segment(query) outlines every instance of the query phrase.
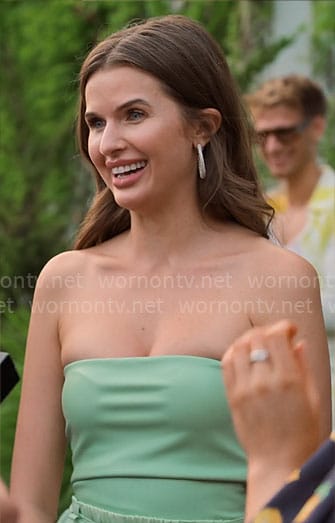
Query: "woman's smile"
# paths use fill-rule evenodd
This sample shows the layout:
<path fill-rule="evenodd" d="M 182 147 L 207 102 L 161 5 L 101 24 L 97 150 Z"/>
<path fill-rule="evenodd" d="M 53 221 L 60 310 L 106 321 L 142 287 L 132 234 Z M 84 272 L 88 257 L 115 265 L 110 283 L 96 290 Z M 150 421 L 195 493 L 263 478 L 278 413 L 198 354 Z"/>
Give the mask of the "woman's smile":
<path fill-rule="evenodd" d="M 120 166 L 114 167 L 111 171 L 113 180 L 112 182 L 114 187 L 120 189 L 129 187 L 136 183 L 142 176 L 145 168 L 148 162 L 142 161 L 140 162 L 132 163 Z"/>

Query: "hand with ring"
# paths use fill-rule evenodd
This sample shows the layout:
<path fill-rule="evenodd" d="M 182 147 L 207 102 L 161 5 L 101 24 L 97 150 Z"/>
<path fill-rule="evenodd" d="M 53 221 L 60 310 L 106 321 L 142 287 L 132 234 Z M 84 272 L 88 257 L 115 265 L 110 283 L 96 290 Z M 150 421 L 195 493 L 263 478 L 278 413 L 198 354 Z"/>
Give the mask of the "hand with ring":
<path fill-rule="evenodd" d="M 320 406 L 319 396 L 304 356 L 305 341 L 296 341 L 297 328 L 292 322 L 284 320 L 271 325 L 251 329 L 235 341 L 225 353 L 222 359 L 223 377 L 227 396 L 236 432 L 240 442 L 246 453 L 248 462 L 248 481 L 247 514 L 255 513 L 282 485 L 293 469 L 301 466 L 320 444 Z"/>

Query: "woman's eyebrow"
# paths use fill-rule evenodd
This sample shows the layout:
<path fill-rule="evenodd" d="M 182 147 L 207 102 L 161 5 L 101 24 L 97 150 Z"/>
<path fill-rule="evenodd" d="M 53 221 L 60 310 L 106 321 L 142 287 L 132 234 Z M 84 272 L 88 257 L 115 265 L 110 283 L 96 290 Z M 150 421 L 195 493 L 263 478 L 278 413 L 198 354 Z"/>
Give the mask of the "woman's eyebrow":
<path fill-rule="evenodd" d="M 140 98 L 136 98 L 129 100 L 126 102 L 117 107 L 116 106 L 116 111 L 119 112 L 130 107 L 134 105 L 139 104 L 143 105 L 150 108 L 150 104 L 145 100 Z M 85 119 L 91 119 L 89 118 L 94 117 L 99 113 L 97 112 L 86 112 L 85 115 Z"/>
<path fill-rule="evenodd" d="M 140 98 L 134 98 L 120 105 L 116 110 L 122 110 L 127 108 L 130 106 L 138 104 L 144 105 L 148 107 L 151 105 L 145 100 Z"/>

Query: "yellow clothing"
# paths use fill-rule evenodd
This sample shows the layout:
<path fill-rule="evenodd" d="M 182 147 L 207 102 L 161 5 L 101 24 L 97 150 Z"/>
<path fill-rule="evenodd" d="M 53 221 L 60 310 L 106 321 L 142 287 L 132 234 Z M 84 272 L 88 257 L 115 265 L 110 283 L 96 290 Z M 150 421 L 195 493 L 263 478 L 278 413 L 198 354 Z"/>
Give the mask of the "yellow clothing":
<path fill-rule="evenodd" d="M 335 429 L 335 170 L 324 164 L 321 168 L 321 176 L 308 204 L 307 219 L 304 227 L 297 236 L 286 245 L 288 249 L 295 252 L 305 258 L 314 266 L 318 273 L 320 281 L 321 296 L 323 311 L 327 333 L 332 367 L 333 391 L 333 424 Z M 288 204 L 287 197 L 280 189 L 268 199 L 279 215 L 287 210 Z"/>

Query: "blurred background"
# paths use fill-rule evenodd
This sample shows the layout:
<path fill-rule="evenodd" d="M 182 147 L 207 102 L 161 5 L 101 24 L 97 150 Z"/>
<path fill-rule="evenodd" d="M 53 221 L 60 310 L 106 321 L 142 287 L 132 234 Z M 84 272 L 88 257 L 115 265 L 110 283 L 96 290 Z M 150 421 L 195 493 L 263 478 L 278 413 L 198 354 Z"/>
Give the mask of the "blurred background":
<path fill-rule="evenodd" d="M 71 249 L 75 232 L 89 204 L 93 189 L 91 178 L 80 164 L 74 136 L 77 99 L 77 76 L 82 60 L 93 45 L 108 34 L 136 20 L 172 13 L 179 13 L 201 21 L 222 47 L 242 92 L 246 92 L 263 79 L 292 72 L 309 75 L 321 83 L 329 99 L 328 129 L 320 153 L 334 168 L 335 162 L 335 0 L 191 0 L 0 0 L 0 134 L 0 349 L 11 354 L 21 376 L 32 295 L 38 273 L 49 258 L 63 250 Z M 0 458 L 1 476 L 8 482 L 20 387 L 19 384 L 0 407 L 1 435 Z M 63 484 L 60 511 L 67 504 L 70 496 L 69 479 L 71 468 L 68 456 Z M 261 179 L 266 187 L 270 184 L 269 176 L 258 161 Z"/>

